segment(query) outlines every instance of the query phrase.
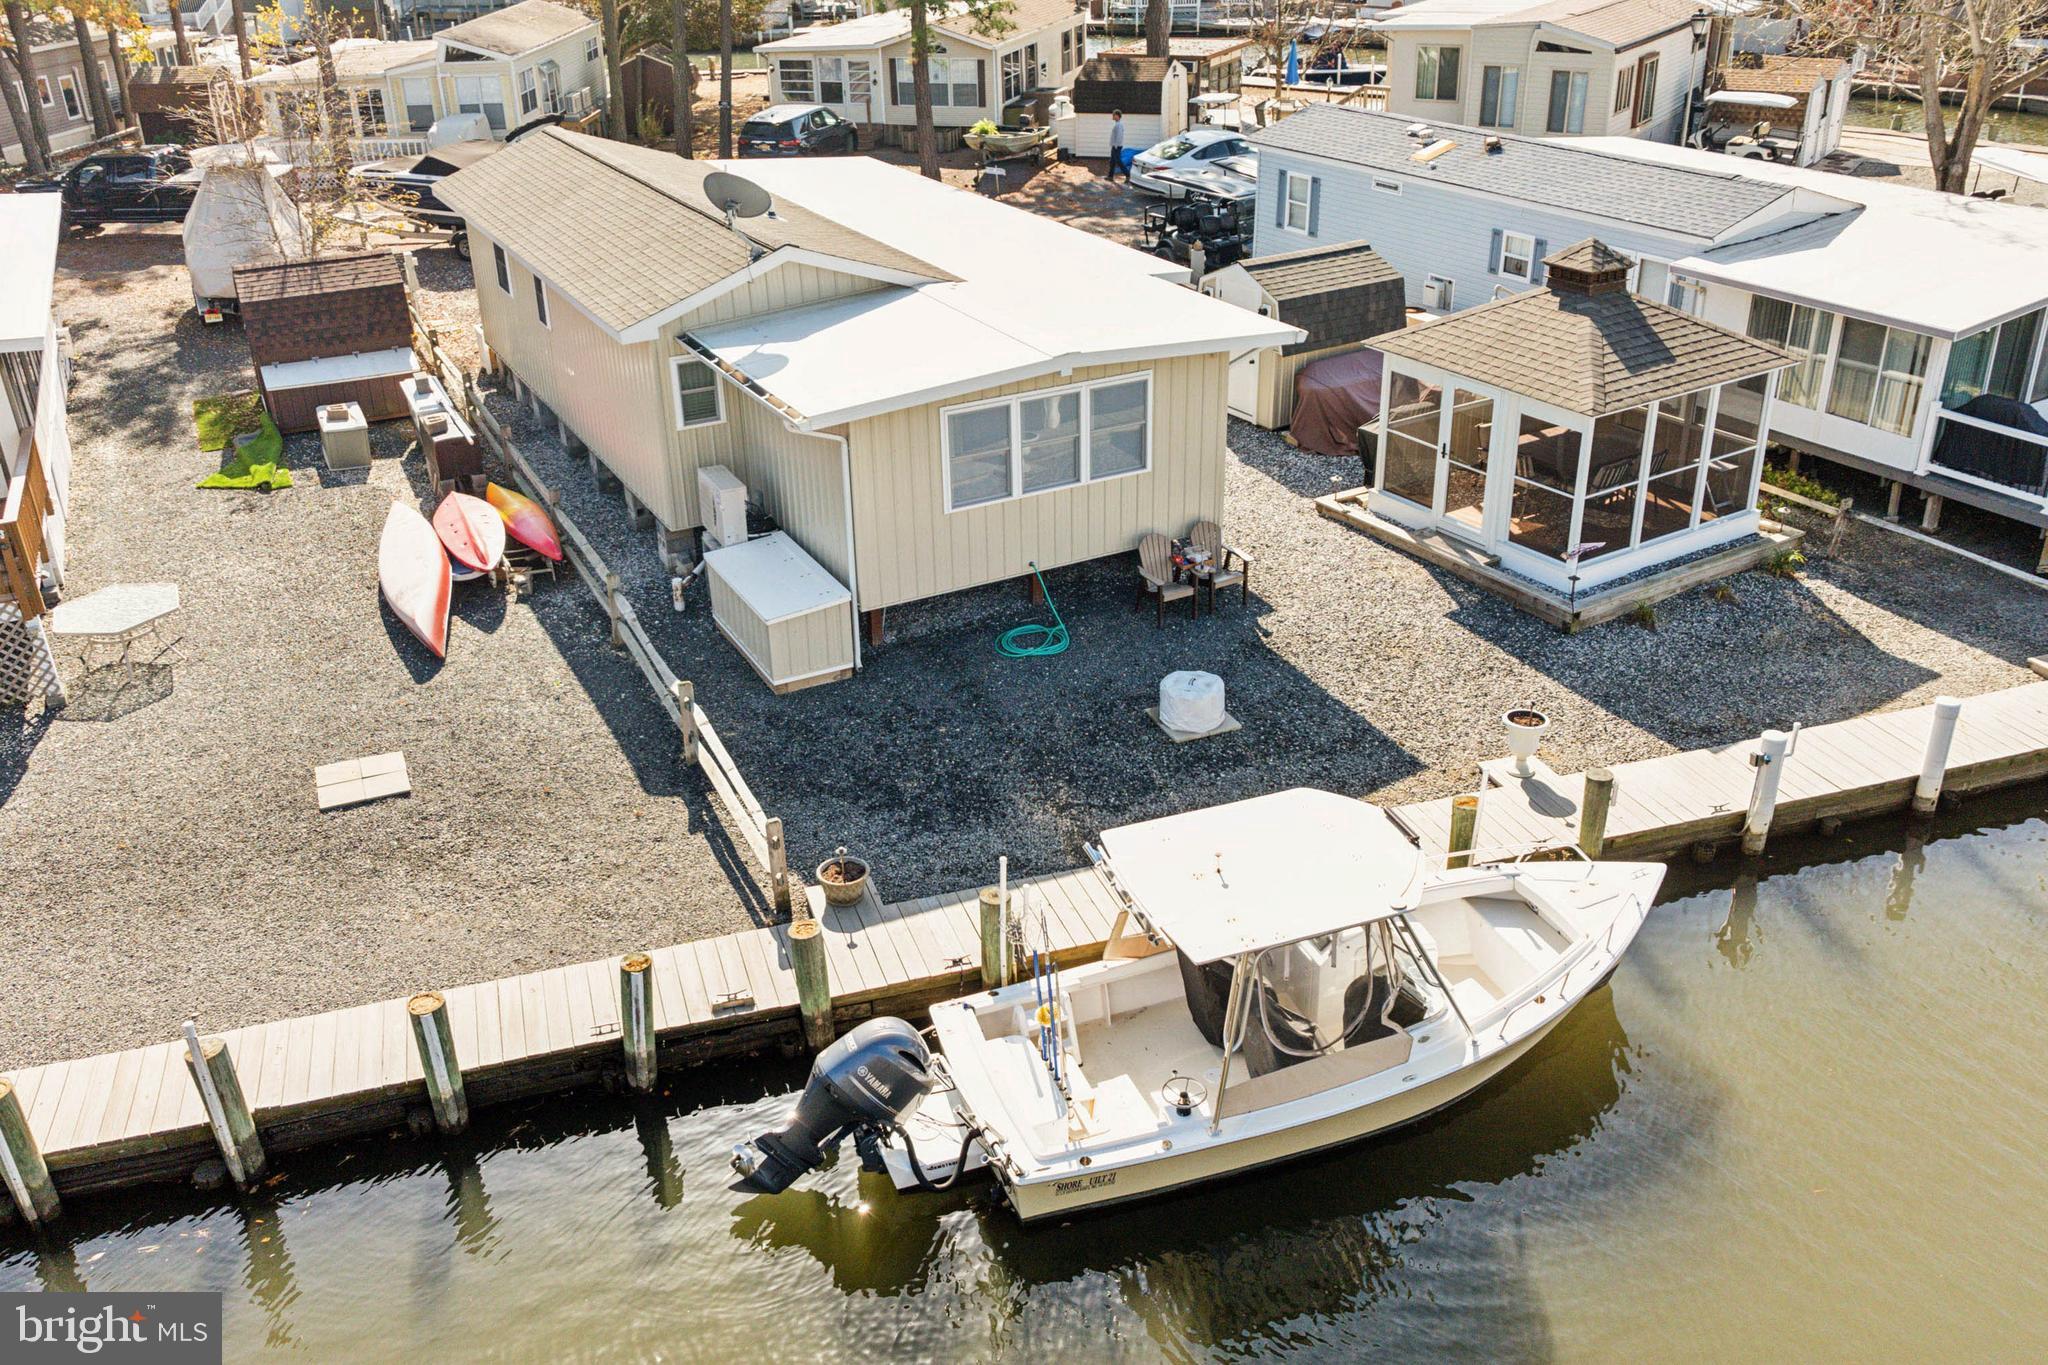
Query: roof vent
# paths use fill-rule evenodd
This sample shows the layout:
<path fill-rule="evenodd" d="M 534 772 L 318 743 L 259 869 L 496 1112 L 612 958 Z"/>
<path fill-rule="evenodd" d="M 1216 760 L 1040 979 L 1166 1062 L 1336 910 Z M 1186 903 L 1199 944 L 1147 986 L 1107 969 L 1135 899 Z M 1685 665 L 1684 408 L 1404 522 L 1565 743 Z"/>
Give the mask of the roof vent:
<path fill-rule="evenodd" d="M 1432 129 L 1425 123 L 1417 122 L 1409 125 L 1405 128 L 1406 135 L 1412 139 L 1418 139 L 1428 136 Z"/>
<path fill-rule="evenodd" d="M 1504 141 L 1500 136 L 1490 135 L 1484 139 L 1484 149 L 1489 154 L 1501 154 L 1504 150 Z"/>

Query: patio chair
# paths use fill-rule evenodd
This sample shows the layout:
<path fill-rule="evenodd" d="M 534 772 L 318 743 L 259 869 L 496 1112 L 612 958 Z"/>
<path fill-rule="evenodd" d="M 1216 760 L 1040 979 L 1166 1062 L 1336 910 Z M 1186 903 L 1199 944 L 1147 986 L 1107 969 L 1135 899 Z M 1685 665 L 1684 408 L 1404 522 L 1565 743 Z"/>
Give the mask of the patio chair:
<path fill-rule="evenodd" d="M 1199 612 L 1193 585 L 1176 581 L 1172 566 L 1172 548 L 1168 538 L 1158 532 L 1143 536 L 1139 544 L 1140 576 L 1139 602 L 1148 592 L 1154 596 L 1156 603 L 1157 624 L 1162 626 L 1165 603 L 1185 597 L 1190 603 L 1191 619 Z"/>
<path fill-rule="evenodd" d="M 1241 604 L 1248 602 L 1248 579 L 1251 561 L 1244 553 L 1224 543 L 1220 526 L 1210 521 L 1199 521 L 1191 530 L 1189 538 L 1195 548 L 1209 552 L 1210 571 L 1207 575 L 1211 611 L 1215 609 L 1217 589 L 1235 585 L 1241 588 Z"/>

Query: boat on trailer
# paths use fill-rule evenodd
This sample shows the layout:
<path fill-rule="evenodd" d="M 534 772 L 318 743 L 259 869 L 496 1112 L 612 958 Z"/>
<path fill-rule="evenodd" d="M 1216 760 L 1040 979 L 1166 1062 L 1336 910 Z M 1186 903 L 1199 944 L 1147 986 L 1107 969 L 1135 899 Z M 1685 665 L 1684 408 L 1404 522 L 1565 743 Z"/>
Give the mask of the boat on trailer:
<path fill-rule="evenodd" d="M 1106 831 L 1091 856 L 1123 905 L 1100 962 L 1056 970 L 1023 913 L 1024 980 L 933 1006 L 930 1045 L 902 1020 L 869 1020 L 821 1054 L 792 1123 L 735 1150 L 735 1167 L 759 1189 L 782 1189 L 850 1134 L 868 1165 L 886 1168 L 900 1190 L 944 1188 L 985 1167 L 1026 1222 L 1166 1193 L 1316 1152 L 1414 1122 L 1467 1096 L 1526 1054 L 1613 971 L 1640 928 L 1664 876 L 1661 864 L 1588 861 L 1574 851 L 1524 849 L 1472 855 L 1464 867 L 1427 858 L 1384 810 L 1334 793 L 1297 789 Z"/>

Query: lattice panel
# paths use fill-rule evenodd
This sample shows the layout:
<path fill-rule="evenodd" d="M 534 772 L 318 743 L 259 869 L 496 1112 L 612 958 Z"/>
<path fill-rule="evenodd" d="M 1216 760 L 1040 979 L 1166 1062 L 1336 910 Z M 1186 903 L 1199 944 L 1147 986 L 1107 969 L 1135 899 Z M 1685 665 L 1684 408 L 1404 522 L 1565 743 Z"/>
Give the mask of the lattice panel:
<path fill-rule="evenodd" d="M 11 601 L 0 601 L 0 705 L 21 705 L 55 691 L 58 686 L 58 675 L 45 632 L 29 632 L 17 605 Z"/>

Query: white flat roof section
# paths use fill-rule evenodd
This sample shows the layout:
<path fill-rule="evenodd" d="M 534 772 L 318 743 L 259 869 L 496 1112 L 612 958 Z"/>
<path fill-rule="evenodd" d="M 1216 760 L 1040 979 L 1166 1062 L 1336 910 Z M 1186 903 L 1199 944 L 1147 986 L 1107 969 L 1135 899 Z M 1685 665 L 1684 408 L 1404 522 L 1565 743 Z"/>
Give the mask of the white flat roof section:
<path fill-rule="evenodd" d="M 1583 139 L 1599 151 L 1688 168 L 1730 167 L 1745 178 L 1808 189 L 1847 202 L 1851 207 L 1805 224 L 1678 259 L 1672 268 L 1680 274 L 1952 339 L 2048 304 L 2048 211 L 1627 138 Z"/>
<path fill-rule="evenodd" d="M 1993 145 L 1978 147 L 1973 154 L 1973 163 L 1978 166 L 1988 168 L 2039 183 L 2048 183 L 2048 155 Z"/>
<path fill-rule="evenodd" d="M 768 625 L 852 600 L 849 590 L 813 559 L 784 532 L 777 531 L 741 544 L 715 550 L 704 556 L 707 567 L 722 580 L 759 620 Z"/>
<path fill-rule="evenodd" d="M 910 18 L 904 10 L 885 10 L 841 22 L 814 26 L 786 37 L 755 45 L 754 51 L 761 53 L 793 53 L 873 48 L 886 45 L 907 37 L 910 31 Z"/>
<path fill-rule="evenodd" d="M 262 367 L 262 377 L 266 388 L 272 390 L 290 390 L 322 384 L 341 383 L 397 375 L 412 375 L 417 369 L 417 360 L 410 348 L 401 347 L 377 351 L 270 364 Z"/>
<path fill-rule="evenodd" d="M 1420 875 L 1419 851 L 1378 807 L 1327 791 L 1299 788 L 1104 831 L 1100 842 L 1117 882 L 1151 924 L 1197 963 L 1326 934 L 1385 917 L 1410 905 Z"/>
<path fill-rule="evenodd" d="M 917 256 L 961 279 L 885 291 L 691 331 L 692 338 L 818 427 L 960 395 L 1064 368 L 1225 351 L 1235 354 L 1301 339 L 1300 329 L 1200 294 L 1168 279 L 1186 272 L 1161 260 L 962 189 L 952 188 L 864 158 L 738 162 L 735 168 L 777 196 Z"/>
<path fill-rule="evenodd" d="M 39 349 L 48 334 L 51 320 L 53 284 L 62 210 L 61 195 L 54 193 L 25 193 L 0 196 L 0 279 L 0 350 Z"/>

